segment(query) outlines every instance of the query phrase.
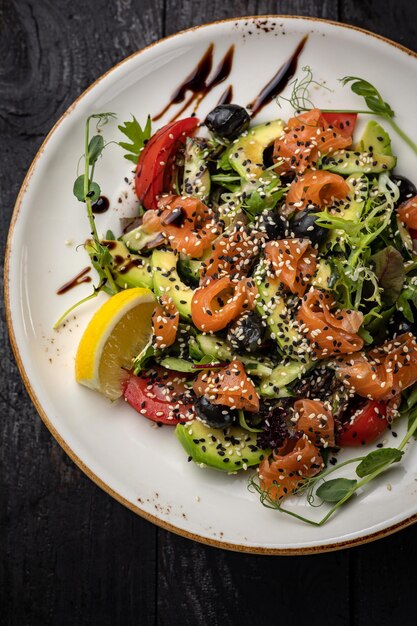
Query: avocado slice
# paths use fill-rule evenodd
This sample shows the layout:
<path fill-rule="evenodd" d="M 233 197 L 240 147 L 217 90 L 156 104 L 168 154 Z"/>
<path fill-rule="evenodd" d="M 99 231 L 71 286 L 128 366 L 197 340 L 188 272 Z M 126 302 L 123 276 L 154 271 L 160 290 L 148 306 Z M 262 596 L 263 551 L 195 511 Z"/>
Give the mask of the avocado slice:
<path fill-rule="evenodd" d="M 254 277 L 260 297 L 257 301 L 256 308 L 258 312 L 269 327 L 271 333 L 271 337 L 276 341 L 281 352 L 289 357 L 302 360 L 304 359 L 303 352 L 305 352 L 303 345 L 304 342 L 295 322 L 291 318 L 287 305 L 287 299 L 277 290 L 276 285 L 273 281 L 269 280 L 264 269 L 261 266 L 255 273 Z"/>
<path fill-rule="evenodd" d="M 278 398 L 292 396 L 291 392 L 287 388 L 287 386 L 303 375 L 312 367 L 313 363 L 310 361 L 304 363 L 293 361 L 287 361 L 275 367 L 270 376 L 262 380 L 259 388 L 259 392 L 262 396 Z"/>
<path fill-rule="evenodd" d="M 196 420 L 187 424 L 177 424 L 175 434 L 187 453 L 194 462 L 222 471 L 233 472 L 257 465 L 272 452 L 258 447 L 256 434 L 239 427 L 232 427 L 225 429 L 216 429 L 207 427 L 200 420 Z"/>
<path fill-rule="evenodd" d="M 181 317 L 187 320 L 191 320 L 191 303 L 193 296 L 193 290 L 182 282 L 177 271 L 177 264 L 178 258 L 175 252 L 157 249 L 153 252 L 151 260 L 152 271 L 154 292 L 159 296 L 166 294 L 172 298 L 179 312 Z"/>
<path fill-rule="evenodd" d="M 123 289 L 135 287 L 146 287 L 152 290 L 153 286 L 152 270 L 148 259 L 137 255 L 131 254 L 122 241 L 114 240 L 104 240 L 100 243 L 108 249 L 113 259 L 112 274 L 117 285 Z M 94 263 L 94 248 L 93 243 L 90 239 L 86 244 L 86 249 Z"/>
<path fill-rule="evenodd" d="M 361 152 L 365 151 L 380 154 L 392 156 L 391 141 L 390 137 L 386 130 L 377 122 L 371 119 L 368 123 L 359 141 L 356 146 L 356 149 Z"/>
<path fill-rule="evenodd" d="M 263 378 L 270 375 L 273 368 L 273 364 L 270 360 L 263 358 L 259 359 L 253 356 L 238 355 L 233 352 L 225 341 L 215 335 L 211 335 L 197 334 L 195 338 L 199 348 L 204 355 L 211 356 L 217 359 L 221 362 L 226 361 L 230 361 L 235 358 L 241 361 L 244 365 L 247 372 L 251 375 Z"/>
<path fill-rule="evenodd" d="M 228 155 L 228 159 L 231 165 L 244 180 L 251 181 L 267 176 L 270 177 L 274 176 L 269 172 L 267 172 L 263 163 L 263 156 L 264 150 L 274 142 L 284 131 L 285 124 L 281 119 L 263 124 L 258 125 L 249 130 L 234 142 L 229 149 Z"/>
<path fill-rule="evenodd" d="M 127 233 L 120 238 L 123 243 L 125 244 L 129 251 L 134 252 L 132 253 L 138 252 L 144 248 L 147 244 L 154 241 L 158 235 L 158 233 L 148 233 L 144 231 L 142 225 L 141 225 Z"/>
<path fill-rule="evenodd" d="M 359 172 L 366 174 L 375 174 L 385 172 L 393 169 L 396 164 L 396 157 L 390 155 L 368 152 L 364 152 L 343 150 L 339 150 L 331 154 L 324 156 L 321 161 L 321 167 L 325 170 L 344 175 L 348 175 Z"/>
<path fill-rule="evenodd" d="M 369 180 L 364 174 L 358 173 L 353 173 L 346 181 L 350 189 L 347 199 L 344 205 L 339 205 L 337 216 L 347 221 L 352 221 L 356 222 L 360 219 L 367 199 L 369 194 Z M 343 241 L 345 234 L 343 230 L 333 229 L 329 233 L 327 244 L 328 247 L 332 247 L 335 243 Z"/>
<path fill-rule="evenodd" d="M 183 194 L 192 196 L 198 198 L 203 202 L 207 201 L 210 194 L 211 180 L 206 159 L 208 154 L 207 143 L 205 139 L 193 138 L 189 137 L 186 139 L 184 163 Z"/>

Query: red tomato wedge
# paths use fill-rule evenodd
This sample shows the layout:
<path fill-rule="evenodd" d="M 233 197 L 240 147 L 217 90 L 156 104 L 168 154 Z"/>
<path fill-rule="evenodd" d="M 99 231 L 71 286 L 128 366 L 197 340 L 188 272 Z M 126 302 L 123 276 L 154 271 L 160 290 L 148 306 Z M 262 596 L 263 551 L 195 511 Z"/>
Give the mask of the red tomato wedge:
<path fill-rule="evenodd" d="M 415 337 L 410 333 L 405 333 L 367 352 L 339 358 L 336 361 L 336 374 L 344 383 L 362 397 L 367 397 L 374 400 L 390 400 L 412 385 L 417 381 L 417 345 Z"/>
<path fill-rule="evenodd" d="M 205 396 L 213 404 L 225 405 L 234 409 L 242 409 L 251 412 L 259 412 L 259 398 L 255 388 L 252 382 L 248 376 L 242 363 L 238 360 L 234 360 L 229 364 L 214 371 L 202 371 L 192 385 L 197 396 Z"/>
<path fill-rule="evenodd" d="M 334 420 L 332 414 L 321 401 L 308 399 L 300 399 L 295 402 L 294 407 L 295 414 L 298 418 L 296 426 L 299 431 L 303 432 L 308 439 L 318 447 L 330 447 L 334 446 L 335 439 L 334 432 Z"/>
<path fill-rule="evenodd" d="M 341 132 L 341 130 L 330 126 L 319 109 L 312 109 L 289 120 L 285 132 L 275 140 L 273 157 L 277 165 L 276 170 L 279 174 L 289 172 L 301 173 L 308 167 L 315 167 L 320 157 L 340 149 L 348 148 L 352 142 L 351 137 Z"/>
<path fill-rule="evenodd" d="M 166 170 L 168 163 L 172 168 L 172 163 L 171 158 L 175 153 L 180 145 L 185 142 L 186 137 L 192 133 L 199 124 L 199 119 L 195 117 L 190 117 L 184 119 L 172 122 L 168 124 L 156 132 L 150 139 L 140 154 L 136 170 L 135 181 L 136 192 L 139 199 L 145 209 L 156 209 L 158 198 L 164 190 L 164 178 L 167 178 Z"/>
<path fill-rule="evenodd" d="M 244 312 L 254 308 L 257 291 L 254 281 L 248 278 L 241 279 L 234 283 L 227 275 L 217 280 L 215 279 L 209 279 L 200 287 L 194 293 L 191 308 L 192 316 L 192 320 L 196 327 L 205 332 L 215 332 L 224 328 L 234 319 Z"/>
<path fill-rule="evenodd" d="M 220 233 L 213 211 L 196 198 L 168 195 L 160 198 L 158 202 L 158 209 L 147 211 L 144 216 L 142 225 L 145 231 L 151 233 L 161 233 L 172 249 L 185 254 L 193 258 L 200 258 Z"/>
<path fill-rule="evenodd" d="M 315 208 L 319 208 L 331 205 L 336 201 L 345 199 L 351 190 L 344 178 L 340 175 L 322 170 L 306 170 L 303 174 L 296 177 L 292 182 L 286 198 L 286 206 L 291 209 L 301 210 L 308 206 Z"/>
<path fill-rule="evenodd" d="M 337 442 L 339 446 L 354 447 L 369 444 L 379 437 L 388 427 L 387 406 L 385 402 L 371 400 L 366 402 L 356 410 L 349 421 L 343 425 L 342 429 L 337 437 Z"/>
<path fill-rule="evenodd" d="M 323 112 L 322 116 L 325 121 L 334 128 L 338 130 L 343 136 L 348 137 L 352 137 L 357 119 L 358 114 L 356 113 L 325 112 Z"/>
<path fill-rule="evenodd" d="M 130 374 L 126 382 L 124 393 L 125 400 L 138 412 L 149 420 L 161 423 L 174 425 L 178 423 L 194 419 L 195 415 L 194 411 L 193 394 L 185 385 L 187 378 L 181 374 L 168 371 L 161 367 L 155 367 L 137 376 Z"/>
<path fill-rule="evenodd" d="M 417 230 L 417 196 L 416 196 L 409 199 L 404 202 L 398 207 L 397 212 L 399 218 L 410 232 L 410 234 L 414 240 L 412 232 Z"/>
<path fill-rule="evenodd" d="M 323 466 L 323 461 L 318 448 L 306 438 L 304 437 L 298 439 L 290 438 L 278 451 L 278 453 L 273 455 L 273 460 L 266 459 L 262 461 L 259 467 L 259 479 L 261 488 L 268 496 L 272 501 L 277 501 L 292 493 L 298 488 L 302 486 L 305 478 L 314 476 L 322 470 Z"/>
<path fill-rule="evenodd" d="M 285 287 L 298 296 L 303 296 L 316 268 L 317 251 L 312 246 L 308 239 L 287 239 L 268 242 L 264 250 L 266 259 L 271 261 L 272 267 L 275 275 Z"/>
<path fill-rule="evenodd" d="M 179 313 L 177 308 L 172 299 L 166 295 L 162 295 L 157 303 L 152 317 L 153 339 L 153 345 L 158 349 L 163 349 L 169 347 L 175 342 L 179 321 Z"/>
<path fill-rule="evenodd" d="M 363 314 L 353 310 L 335 309 L 335 302 L 330 294 L 314 288 L 303 297 L 302 304 L 296 316 L 302 332 L 310 340 L 314 357 L 323 358 L 338 354 L 347 354 L 362 350 L 364 341 L 357 334 L 363 320 Z"/>

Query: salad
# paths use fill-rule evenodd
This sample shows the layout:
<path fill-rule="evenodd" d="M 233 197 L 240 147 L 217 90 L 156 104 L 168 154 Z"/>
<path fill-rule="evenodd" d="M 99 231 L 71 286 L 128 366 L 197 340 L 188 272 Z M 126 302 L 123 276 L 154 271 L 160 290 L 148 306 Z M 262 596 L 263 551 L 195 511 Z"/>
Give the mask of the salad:
<path fill-rule="evenodd" d="M 92 233 L 84 246 L 100 279 L 89 299 L 104 290 L 110 297 L 87 326 L 76 356 L 76 379 L 114 399 L 122 396 L 142 417 L 171 427 L 190 462 L 232 474 L 254 468 L 248 482 L 264 504 L 313 524 L 322 524 L 363 486 L 403 457 L 405 447 L 417 428 L 417 353 L 415 313 L 417 302 L 417 188 L 397 171 L 389 133 L 376 119 L 370 119 L 360 135 L 356 129 L 358 112 L 323 111 L 296 99 L 297 109 L 291 117 L 254 125 L 246 109 L 234 104 L 217 105 L 202 122 L 194 115 L 173 121 L 152 133 L 150 117 L 143 129 L 135 118 L 118 127 L 130 139 L 119 143 L 135 166 L 134 184 L 138 200 L 137 215 L 119 233 L 98 237 L 93 209 L 100 200 L 100 188 L 93 179 L 95 165 L 105 146 L 101 131 L 90 139 L 90 124 L 95 118 L 99 126 L 115 117 L 111 112 L 89 116 L 86 125 L 84 172 L 75 182 L 74 195 L 86 205 Z M 364 99 L 369 109 L 360 113 L 385 119 L 413 149 L 417 148 L 393 120 L 394 112 L 370 83 L 350 76 L 343 82 Z M 304 494 L 311 505 L 316 500 L 332 505 L 320 522 L 310 520 L 283 506 L 285 499 L 293 493 Z M 396 437 L 396 422 L 408 419 L 408 432 L 396 448 L 387 444 Z M 338 461 L 338 450 L 352 447 L 361 448 L 355 458 Z M 355 473 L 340 477 L 340 468 L 354 462 Z"/>

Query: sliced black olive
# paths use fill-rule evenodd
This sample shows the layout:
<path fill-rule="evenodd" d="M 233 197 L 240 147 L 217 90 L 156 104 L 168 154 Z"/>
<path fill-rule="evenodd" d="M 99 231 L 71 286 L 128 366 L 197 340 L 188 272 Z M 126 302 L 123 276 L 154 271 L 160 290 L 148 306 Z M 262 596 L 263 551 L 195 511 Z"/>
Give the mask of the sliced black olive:
<path fill-rule="evenodd" d="M 400 204 L 405 201 L 412 197 L 417 195 L 417 189 L 415 185 L 407 178 L 403 176 L 399 175 L 390 175 L 390 178 L 397 184 L 399 188 L 400 196 L 398 202 Z"/>
<path fill-rule="evenodd" d="M 297 213 L 290 227 L 291 233 L 297 238 L 309 238 L 313 245 L 320 244 L 326 240 L 328 233 L 326 229 L 316 225 L 317 216 L 314 212 L 305 210 Z"/>
<path fill-rule="evenodd" d="M 273 211 L 264 211 L 258 218 L 255 224 L 255 229 L 266 233 L 268 239 L 275 240 L 283 238 L 288 234 L 289 225 L 287 219 L 283 216 Z"/>
<path fill-rule="evenodd" d="M 254 311 L 251 311 L 238 318 L 229 329 L 227 335 L 227 341 L 233 350 L 239 353 L 250 352 L 254 352 L 259 349 L 260 346 L 265 335 L 265 328 L 261 319 Z"/>
<path fill-rule="evenodd" d="M 227 139 L 234 139 L 249 128 L 250 118 L 246 110 L 240 106 L 232 104 L 228 104 L 226 105 L 220 105 L 214 108 L 206 117 L 205 123 L 209 130 L 215 134 Z"/>
<path fill-rule="evenodd" d="M 224 405 L 212 404 L 204 395 L 195 401 L 195 410 L 198 417 L 209 426 L 216 428 L 225 428 L 231 425 L 233 421 L 237 418 L 237 412 Z"/>

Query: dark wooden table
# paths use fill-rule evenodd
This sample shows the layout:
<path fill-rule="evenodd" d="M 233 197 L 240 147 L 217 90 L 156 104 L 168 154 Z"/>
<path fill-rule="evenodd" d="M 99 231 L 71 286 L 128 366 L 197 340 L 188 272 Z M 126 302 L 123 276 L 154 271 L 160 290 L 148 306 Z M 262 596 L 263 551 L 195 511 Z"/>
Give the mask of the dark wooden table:
<path fill-rule="evenodd" d="M 8 343 L 3 304 L 0 323 L 2 344 L 0 366 L 0 625 L 89 625 L 124 624 L 188 626 L 296 624 L 301 620 L 312 626 L 329 623 L 335 626 L 411 625 L 417 623 L 414 590 L 417 579 L 417 525 L 379 542 L 354 549 L 311 557 L 265 557 L 230 553 L 191 542 L 154 527 L 118 504 L 86 478 L 51 437 L 32 406 L 21 381 Z M 189 26 L 231 16 L 273 13 L 310 15 L 347 22 L 383 34 L 417 51 L 417 9 L 412 0 L 277 0 L 0 0 L 0 208 L 0 246 L 4 249 L 13 204 L 26 171 L 47 131 L 79 93 L 116 62 L 151 42 Z"/>

